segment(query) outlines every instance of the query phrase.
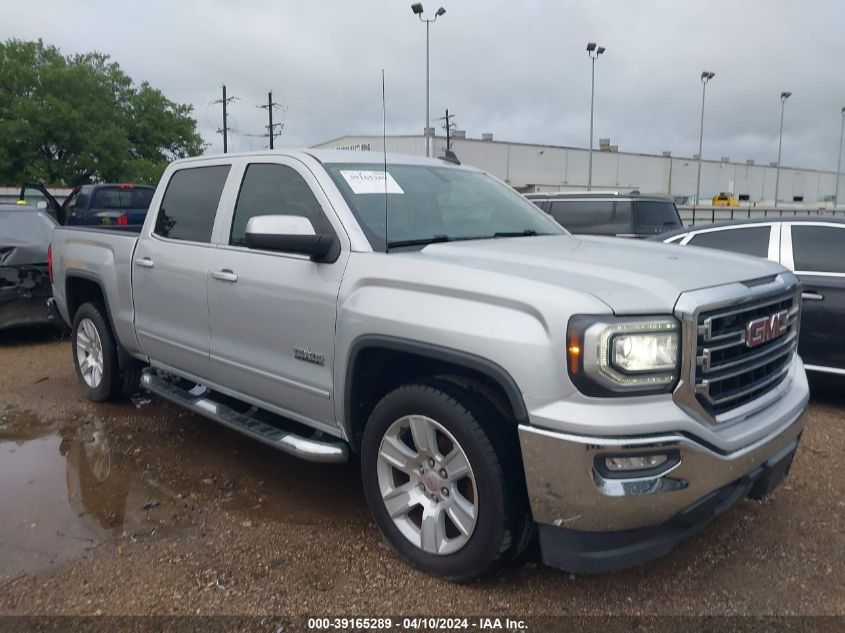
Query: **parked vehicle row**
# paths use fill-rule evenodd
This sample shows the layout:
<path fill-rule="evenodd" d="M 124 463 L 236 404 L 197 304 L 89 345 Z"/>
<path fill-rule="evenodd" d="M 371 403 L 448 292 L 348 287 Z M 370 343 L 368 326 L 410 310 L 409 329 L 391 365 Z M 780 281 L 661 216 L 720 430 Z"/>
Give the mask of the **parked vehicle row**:
<path fill-rule="evenodd" d="M 636 238 L 642 238 L 684 227 L 673 199 L 666 196 L 631 194 L 611 191 L 607 192 L 565 192 L 525 194 L 525 197 L 551 216 L 571 233 Z"/>
<path fill-rule="evenodd" d="M 840 375 L 845 375 L 845 330 L 842 326 L 845 321 L 845 220 L 801 217 L 768 218 L 698 226 L 688 229 L 670 232 L 650 239 L 669 244 L 704 247 L 764 258 L 779 263 L 795 273 L 802 281 L 803 310 L 800 341 L 798 350 L 808 371 Z"/>
<path fill-rule="evenodd" d="M 47 299 L 52 295 L 48 269 L 48 250 L 53 229 L 58 224 L 43 211 L 23 208 L 16 205 L 0 205 L 0 330 L 25 325 L 42 325 L 48 323 Z"/>
<path fill-rule="evenodd" d="M 809 388 L 796 348 L 801 309 L 800 280 L 777 262 L 703 249 L 676 249 L 649 242 L 570 234 L 548 215 L 484 171 L 437 160 L 359 152 L 307 150 L 232 154 L 175 161 L 165 172 L 139 234 L 98 228 L 58 227 L 51 238 L 54 308 L 72 328 L 72 359 L 85 396 L 97 401 L 120 397 L 139 380 L 146 390 L 281 450 L 316 462 L 342 461 L 357 452 L 368 505 L 380 529 L 401 556 L 427 572 L 454 579 L 474 578 L 519 555 L 536 532 L 545 563 L 573 571 L 603 571 L 629 566 L 660 556 L 746 496 L 763 498 L 786 477 L 803 428 Z M 649 209 L 650 198 L 612 198 L 611 218 L 628 214 L 631 234 L 675 223 L 678 211 Z"/>

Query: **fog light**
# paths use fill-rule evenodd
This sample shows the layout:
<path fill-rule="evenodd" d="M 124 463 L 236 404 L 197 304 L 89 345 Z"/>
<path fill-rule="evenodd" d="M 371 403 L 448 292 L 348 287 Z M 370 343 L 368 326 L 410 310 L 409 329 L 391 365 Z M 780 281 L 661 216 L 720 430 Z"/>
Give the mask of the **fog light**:
<path fill-rule="evenodd" d="M 668 455 L 662 454 L 625 457 L 609 457 L 605 458 L 605 463 L 607 470 L 615 472 L 625 471 L 646 470 L 660 466 L 669 460 Z"/>

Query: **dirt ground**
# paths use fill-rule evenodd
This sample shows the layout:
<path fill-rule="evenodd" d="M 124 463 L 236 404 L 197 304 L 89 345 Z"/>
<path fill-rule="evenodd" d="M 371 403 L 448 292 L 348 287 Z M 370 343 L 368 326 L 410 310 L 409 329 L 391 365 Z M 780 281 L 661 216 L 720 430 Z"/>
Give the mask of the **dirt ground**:
<path fill-rule="evenodd" d="M 380 537 L 364 502 L 357 461 L 339 467 L 304 463 L 170 405 L 145 396 L 120 404 L 98 405 L 82 399 L 70 360 L 70 345 L 43 331 L 0 334 L 0 614 L 150 614 L 417 615 L 690 614 L 845 614 L 845 397 L 843 388 L 815 386 L 805 434 L 789 479 L 764 503 L 747 500 L 665 558 L 637 569 L 601 576 L 572 575 L 543 567 L 531 556 L 478 583 L 462 586 L 433 579 L 403 564 Z"/>

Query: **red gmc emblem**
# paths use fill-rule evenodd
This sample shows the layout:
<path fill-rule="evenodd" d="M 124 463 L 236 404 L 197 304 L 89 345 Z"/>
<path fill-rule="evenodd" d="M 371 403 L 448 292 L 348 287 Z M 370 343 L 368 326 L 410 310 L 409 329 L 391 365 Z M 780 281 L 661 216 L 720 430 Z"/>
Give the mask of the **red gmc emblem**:
<path fill-rule="evenodd" d="M 754 347 L 777 338 L 787 333 L 788 329 L 788 310 L 783 310 L 772 315 L 756 319 L 749 321 L 746 327 L 746 343 L 748 347 Z"/>

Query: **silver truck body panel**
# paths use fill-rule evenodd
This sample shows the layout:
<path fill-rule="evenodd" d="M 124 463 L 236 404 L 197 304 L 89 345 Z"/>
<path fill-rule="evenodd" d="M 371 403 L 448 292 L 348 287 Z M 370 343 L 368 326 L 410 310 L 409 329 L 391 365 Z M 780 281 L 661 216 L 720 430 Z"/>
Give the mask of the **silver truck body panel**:
<path fill-rule="evenodd" d="M 61 315 L 70 322 L 64 281 L 77 274 L 101 285 L 119 342 L 131 354 L 229 395 L 338 437 L 350 439 L 345 401 L 351 349 L 370 336 L 409 341 L 479 358 L 501 369 L 513 382 L 528 414 L 520 430 L 529 494 L 537 520 L 585 530 L 632 529 L 666 517 L 699 494 L 743 474 L 800 433 L 808 392 L 802 362 L 795 356 L 785 380 L 729 425 L 710 424 L 669 394 L 612 398 L 586 396 L 574 387 L 566 366 L 567 328 L 572 315 L 676 315 L 681 298 L 707 288 L 709 295 L 742 296 L 743 289 L 795 278 L 778 264 L 756 258 L 612 238 L 560 236 L 506 238 L 435 244 L 419 249 L 374 252 L 348 205 L 321 163 L 384 163 L 382 154 L 332 151 L 264 152 L 177 161 L 165 171 L 139 238 L 115 232 L 57 228 L 53 238 L 54 294 Z M 257 251 L 228 245 L 233 213 L 247 165 L 254 162 L 283 164 L 299 172 L 313 192 L 340 242 L 340 256 L 332 263 L 318 263 L 302 256 Z M 168 180 L 177 169 L 217 164 L 231 165 L 208 244 L 162 239 L 152 232 Z M 650 446 L 659 435 L 687 456 L 676 474 L 687 482 L 684 493 L 613 495 L 588 467 L 598 447 Z M 387 162 L 467 169 L 428 159 L 388 155 Z M 684 362 L 695 363 L 694 350 L 684 349 Z"/>
<path fill-rule="evenodd" d="M 137 239 L 135 234 L 115 230 L 80 227 L 57 227 L 54 231 L 52 244 L 54 280 L 66 281 L 70 277 L 78 277 L 99 283 L 103 290 L 115 332 L 122 345 L 130 354 L 141 354 L 134 327 L 134 310 L 132 292 L 132 257 Z M 72 323 L 72 315 L 68 314 L 65 294 L 66 283 L 53 283 L 53 295 L 62 318 L 68 323 Z"/>

